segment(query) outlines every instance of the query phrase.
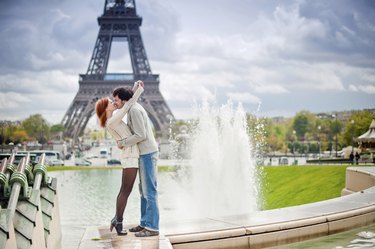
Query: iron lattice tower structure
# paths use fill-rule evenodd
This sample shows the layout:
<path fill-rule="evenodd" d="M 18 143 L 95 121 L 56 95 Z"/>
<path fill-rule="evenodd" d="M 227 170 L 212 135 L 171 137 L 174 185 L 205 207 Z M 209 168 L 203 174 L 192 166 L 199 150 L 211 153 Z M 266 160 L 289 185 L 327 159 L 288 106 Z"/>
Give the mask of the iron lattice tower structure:
<path fill-rule="evenodd" d="M 156 131 L 160 136 L 168 130 L 169 123 L 173 116 L 159 90 L 159 75 L 152 73 L 143 43 L 140 31 L 142 19 L 136 12 L 135 0 L 106 0 L 105 2 L 103 15 L 97 18 L 100 28 L 93 52 L 86 74 L 79 74 L 79 90 L 64 117 L 62 123 L 65 128 L 65 136 L 72 138 L 75 142 L 79 136 L 81 136 L 89 120 L 95 113 L 95 104 L 98 99 L 104 96 L 111 96 L 114 88 L 121 86 L 133 86 L 134 81 L 141 80 L 145 82 L 145 90 L 139 101 L 148 113 Z M 119 39 L 126 40 L 128 44 L 131 63 L 133 73 L 107 73 L 107 70 L 112 42 L 115 39 Z"/>

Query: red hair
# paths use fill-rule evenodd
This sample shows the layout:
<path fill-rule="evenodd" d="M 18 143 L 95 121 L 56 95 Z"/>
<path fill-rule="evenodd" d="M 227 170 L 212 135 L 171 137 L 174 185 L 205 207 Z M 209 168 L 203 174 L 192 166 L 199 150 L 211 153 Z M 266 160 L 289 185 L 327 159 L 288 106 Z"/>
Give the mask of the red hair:
<path fill-rule="evenodd" d="M 100 99 L 96 102 L 95 110 L 96 108 L 96 113 L 99 120 L 99 123 L 102 128 L 105 128 L 107 119 L 106 113 L 106 109 L 109 103 L 109 99 L 106 97 L 104 97 Z"/>

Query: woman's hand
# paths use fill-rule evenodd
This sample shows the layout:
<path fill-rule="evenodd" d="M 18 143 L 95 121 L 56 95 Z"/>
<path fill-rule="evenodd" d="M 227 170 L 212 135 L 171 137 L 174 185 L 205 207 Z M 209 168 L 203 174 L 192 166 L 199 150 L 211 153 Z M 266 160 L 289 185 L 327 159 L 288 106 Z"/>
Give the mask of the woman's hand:
<path fill-rule="evenodd" d="M 121 140 L 119 141 L 117 141 L 117 147 L 122 150 L 126 148 L 125 147 L 121 142 Z"/>
<path fill-rule="evenodd" d="M 143 89 L 144 87 L 144 82 L 140 80 L 136 81 L 136 87 L 141 86 Z"/>

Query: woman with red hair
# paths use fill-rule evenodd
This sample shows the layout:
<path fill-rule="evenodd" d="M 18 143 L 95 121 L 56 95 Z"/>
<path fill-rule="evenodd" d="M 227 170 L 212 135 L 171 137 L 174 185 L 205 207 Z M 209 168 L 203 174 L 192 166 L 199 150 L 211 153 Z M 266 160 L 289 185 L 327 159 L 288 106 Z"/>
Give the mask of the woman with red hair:
<path fill-rule="evenodd" d="M 132 135 L 129 128 L 122 119 L 123 119 L 130 109 L 137 101 L 139 97 L 144 90 L 144 83 L 141 81 L 136 81 L 132 90 L 129 87 L 128 94 L 130 95 L 124 106 L 114 113 L 116 106 L 108 97 L 104 97 L 98 100 L 95 107 L 97 116 L 101 127 L 106 128 L 115 140 L 118 141 Z M 118 235 L 126 235 L 127 231 L 123 231 L 123 227 L 122 223 L 123 219 L 123 215 L 127 202 L 127 200 L 132 190 L 137 174 L 138 169 L 139 151 L 137 144 L 133 145 L 133 146 L 122 148 L 121 163 L 123 167 L 121 188 L 117 197 L 116 206 L 116 215 L 111 221 L 110 230 L 116 229 Z"/>

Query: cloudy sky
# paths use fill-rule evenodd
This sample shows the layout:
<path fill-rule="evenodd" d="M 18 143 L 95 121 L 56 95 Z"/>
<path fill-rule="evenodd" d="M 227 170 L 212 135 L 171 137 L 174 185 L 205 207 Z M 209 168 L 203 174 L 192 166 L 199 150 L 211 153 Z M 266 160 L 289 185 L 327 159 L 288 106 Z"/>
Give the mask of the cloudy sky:
<path fill-rule="evenodd" d="M 191 118 L 194 103 L 207 99 L 220 105 L 231 99 L 236 103 L 241 102 L 248 112 L 268 116 L 292 116 L 299 111 L 323 112 L 375 108 L 375 1 L 369 0 L 286 0 L 282 1 L 265 0 L 136 0 L 137 12 L 143 19 L 141 31 L 153 73 L 160 74 L 160 90 L 177 119 Z M 86 72 L 99 29 L 96 18 L 103 13 L 104 0 L 0 0 L 0 120 L 19 120 L 40 112 L 50 123 L 59 124 L 78 90 L 78 75 Z M 125 52 L 123 57 L 110 59 L 110 70 L 121 72 L 131 72 Z M 121 49 L 121 43 L 113 49 Z"/>

